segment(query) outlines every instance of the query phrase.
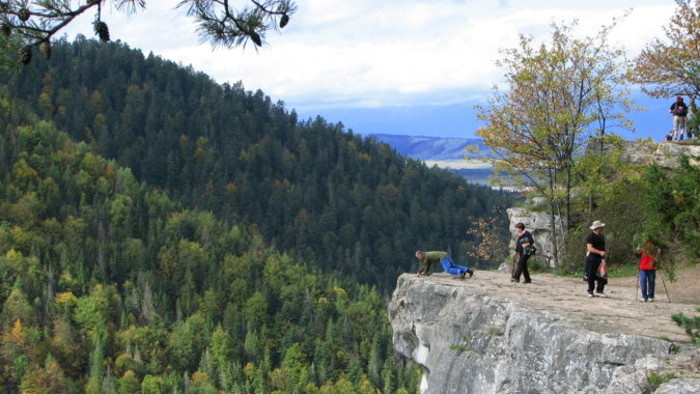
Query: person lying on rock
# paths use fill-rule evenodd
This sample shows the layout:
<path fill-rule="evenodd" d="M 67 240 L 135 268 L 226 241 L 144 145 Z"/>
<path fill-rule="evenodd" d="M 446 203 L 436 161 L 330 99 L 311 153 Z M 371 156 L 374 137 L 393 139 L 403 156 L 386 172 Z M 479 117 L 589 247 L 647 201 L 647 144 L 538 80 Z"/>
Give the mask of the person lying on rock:
<path fill-rule="evenodd" d="M 455 264 L 451 257 L 447 252 L 441 251 L 430 251 L 426 252 L 422 251 L 416 251 L 415 256 L 419 261 L 419 270 L 415 276 L 428 275 L 432 264 L 438 262 L 442 265 L 445 271 L 450 274 L 461 279 L 464 279 L 466 275 L 473 276 L 475 270 L 472 270 L 467 267 Z"/>

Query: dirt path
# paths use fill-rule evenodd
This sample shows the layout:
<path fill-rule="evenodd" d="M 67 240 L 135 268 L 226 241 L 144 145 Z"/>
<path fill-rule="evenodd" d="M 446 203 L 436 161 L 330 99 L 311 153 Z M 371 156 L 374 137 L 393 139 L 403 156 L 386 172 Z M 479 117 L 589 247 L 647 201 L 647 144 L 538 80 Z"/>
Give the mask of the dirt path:
<path fill-rule="evenodd" d="M 472 279 L 458 280 L 444 273 L 435 273 L 423 279 L 450 285 L 472 287 L 481 291 L 508 298 L 513 302 L 526 304 L 537 309 L 548 311 L 579 322 L 588 329 L 599 332 L 632 334 L 658 338 L 664 336 L 674 341 L 684 343 L 689 342 L 689 336 L 669 317 L 673 314 L 681 312 L 688 316 L 700 315 L 696 308 L 700 307 L 700 266 L 689 269 L 685 269 L 678 273 L 678 282 L 672 283 L 664 278 L 672 303 L 669 303 L 661 276 L 657 274 L 655 302 L 651 303 L 638 302 L 637 277 L 611 278 L 606 289 L 607 298 L 589 298 L 586 292 L 586 284 L 581 278 L 561 277 L 549 274 L 533 274 L 531 284 L 510 283 L 508 273 L 497 271 L 477 271 Z"/>

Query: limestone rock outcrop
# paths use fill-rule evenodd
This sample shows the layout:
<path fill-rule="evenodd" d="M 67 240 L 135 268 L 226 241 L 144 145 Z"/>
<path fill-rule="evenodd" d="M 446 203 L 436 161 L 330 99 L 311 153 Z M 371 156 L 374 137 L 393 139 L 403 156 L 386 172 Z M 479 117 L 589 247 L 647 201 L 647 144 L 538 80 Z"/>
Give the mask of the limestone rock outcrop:
<path fill-rule="evenodd" d="M 551 227 L 551 220 L 550 216 L 546 211 L 533 209 L 534 206 L 545 204 L 545 199 L 540 198 L 535 200 L 525 207 L 513 207 L 506 210 L 509 220 L 509 228 L 511 235 L 510 250 L 514 249 L 517 236 L 515 226 L 518 222 L 525 224 L 526 228 L 533 236 L 537 250 L 537 260 L 541 263 L 551 268 L 556 268 L 556 263 L 554 259 L 554 238 Z M 561 221 L 557 216 L 555 224 L 557 229 L 562 229 Z M 561 233 L 557 240 L 562 240 Z"/>
<path fill-rule="evenodd" d="M 681 142 L 656 143 L 640 140 L 627 142 L 625 149 L 625 155 L 630 162 L 645 165 L 649 165 L 655 163 L 661 167 L 667 169 L 672 169 L 678 167 L 679 163 L 679 158 L 682 154 L 688 157 L 691 165 L 700 165 L 700 145 L 693 145 Z"/>
<path fill-rule="evenodd" d="M 393 330 L 393 344 L 396 351 L 419 364 L 424 372 L 420 389 L 424 394 L 471 393 L 642 393 L 639 381 L 646 382 L 641 369 L 634 365 L 649 356 L 663 357 L 669 354 L 669 342 L 651 337 L 594 331 L 587 329 L 580 323 L 543 308 L 533 307 L 473 286 L 463 286 L 461 281 L 433 278 L 418 278 L 406 273 L 400 277 L 389 306 L 389 317 Z M 700 380 L 677 382 L 666 383 L 670 387 L 700 387 Z"/>

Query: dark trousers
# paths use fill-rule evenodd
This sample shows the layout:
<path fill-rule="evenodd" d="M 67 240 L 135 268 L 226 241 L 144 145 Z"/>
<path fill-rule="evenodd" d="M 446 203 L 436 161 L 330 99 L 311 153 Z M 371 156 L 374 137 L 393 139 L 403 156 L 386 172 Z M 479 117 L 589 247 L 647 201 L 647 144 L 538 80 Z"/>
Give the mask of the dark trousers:
<path fill-rule="evenodd" d="M 520 252 L 519 258 L 515 272 L 513 274 L 513 279 L 519 281 L 522 273 L 525 283 L 530 283 L 531 280 L 528 268 L 527 262 L 531 255 L 525 255 Z"/>
<path fill-rule="evenodd" d="M 597 276 L 597 271 L 601 262 L 601 260 L 598 255 L 591 255 L 586 259 L 585 274 L 587 278 L 588 286 L 588 292 L 592 293 L 594 289 L 599 293 L 604 292 L 604 288 L 607 283 L 607 278 L 601 278 Z"/>

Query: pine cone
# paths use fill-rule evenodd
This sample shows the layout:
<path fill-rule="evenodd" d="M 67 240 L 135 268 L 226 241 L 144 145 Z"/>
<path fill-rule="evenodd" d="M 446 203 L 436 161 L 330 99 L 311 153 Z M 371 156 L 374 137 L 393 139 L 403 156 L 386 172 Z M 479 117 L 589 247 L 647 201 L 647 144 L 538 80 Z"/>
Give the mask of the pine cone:
<path fill-rule="evenodd" d="M 94 30 L 97 35 L 101 41 L 106 41 L 104 42 L 110 41 L 109 29 L 106 23 L 99 21 L 94 23 Z"/>
<path fill-rule="evenodd" d="M 287 14 L 283 14 L 280 20 L 280 25 L 279 23 L 280 28 L 283 28 L 287 25 L 289 21 L 289 17 Z"/>
<path fill-rule="evenodd" d="M 46 42 L 42 42 L 39 46 L 39 50 L 45 59 L 50 59 L 51 55 L 51 48 L 50 43 Z"/>
<path fill-rule="evenodd" d="M 100 3 L 102 1 L 100 0 L 87 0 L 87 5 L 96 5 Z"/>
<path fill-rule="evenodd" d="M 260 35 L 254 31 L 250 31 L 248 35 L 255 44 L 255 45 L 260 46 L 262 45 L 262 43 Z"/>
<path fill-rule="evenodd" d="M 31 46 L 27 45 L 24 46 L 19 49 L 19 57 L 22 64 L 27 65 L 31 62 L 32 58 L 32 55 Z"/>
<path fill-rule="evenodd" d="M 29 10 L 26 8 L 22 8 L 18 11 L 17 15 L 19 19 L 23 22 L 25 22 L 29 19 L 31 15 Z"/>

